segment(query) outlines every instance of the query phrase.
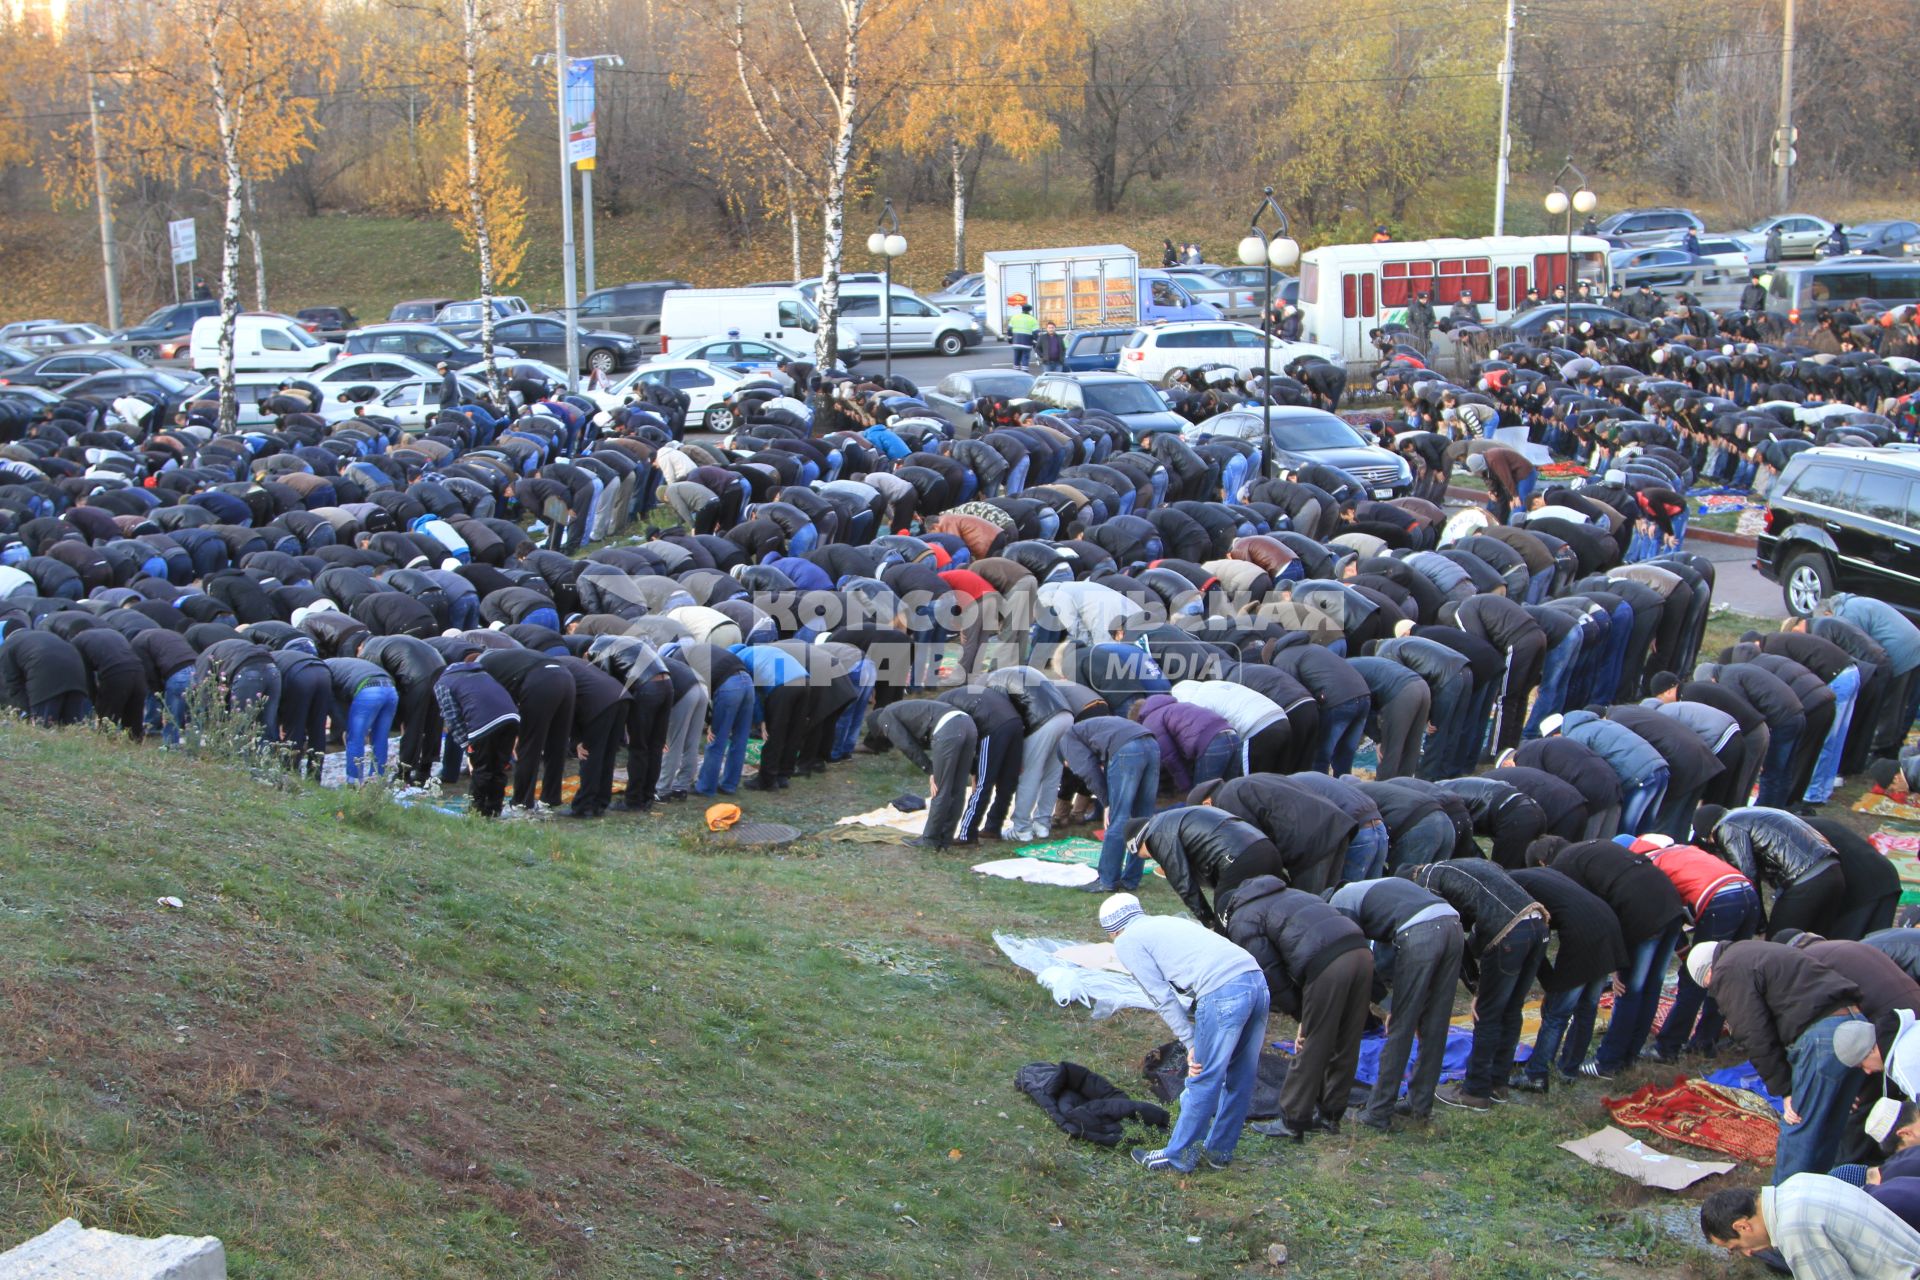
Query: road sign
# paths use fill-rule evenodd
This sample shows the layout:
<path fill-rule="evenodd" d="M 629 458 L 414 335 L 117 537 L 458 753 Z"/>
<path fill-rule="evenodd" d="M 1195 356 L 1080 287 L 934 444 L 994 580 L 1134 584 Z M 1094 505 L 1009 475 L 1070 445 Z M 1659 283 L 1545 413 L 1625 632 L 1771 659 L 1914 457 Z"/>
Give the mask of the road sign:
<path fill-rule="evenodd" d="M 168 222 L 168 229 L 172 264 L 176 266 L 194 262 L 197 258 L 197 247 L 196 224 L 193 218 Z"/>

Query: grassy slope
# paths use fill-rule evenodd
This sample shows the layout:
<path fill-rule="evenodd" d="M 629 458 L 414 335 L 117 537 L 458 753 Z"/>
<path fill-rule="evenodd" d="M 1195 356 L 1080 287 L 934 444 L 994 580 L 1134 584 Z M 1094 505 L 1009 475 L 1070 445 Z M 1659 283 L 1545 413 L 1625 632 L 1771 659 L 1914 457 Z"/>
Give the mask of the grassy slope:
<path fill-rule="evenodd" d="M 1282 1240 L 1298 1276 L 1718 1276 L 1721 1266 L 1628 1213 L 1649 1196 L 1554 1149 L 1606 1122 L 1593 1088 L 1512 1104 L 1489 1116 L 1444 1114 L 1426 1135 L 1352 1134 L 1294 1149 L 1249 1135 L 1238 1169 L 1174 1182 L 1062 1137 L 1010 1085 L 1023 1062 L 1073 1057 L 1139 1093 L 1138 1062 L 1165 1030 L 1139 1011 L 1100 1024 L 1059 1008 L 992 948 L 993 930 L 1095 937 L 1086 896 L 973 877 L 964 858 L 820 837 L 773 856 L 724 849 L 679 805 L 664 819 L 487 826 L 337 793 L 277 791 L 217 763 L 173 758 L 90 735 L 1 728 L 0 803 L 0 1185 L 0 1241 L 30 1234 L 66 1214 L 125 1230 L 212 1232 L 227 1240 L 235 1277 L 489 1276 L 1177 1276 L 1234 1274 Z M 868 760 L 746 808 L 814 831 L 917 783 L 896 759 Z M 1746 624 L 1715 622 L 1709 648 Z M 1154 887 L 1148 908 L 1174 910 L 1171 894 Z"/>

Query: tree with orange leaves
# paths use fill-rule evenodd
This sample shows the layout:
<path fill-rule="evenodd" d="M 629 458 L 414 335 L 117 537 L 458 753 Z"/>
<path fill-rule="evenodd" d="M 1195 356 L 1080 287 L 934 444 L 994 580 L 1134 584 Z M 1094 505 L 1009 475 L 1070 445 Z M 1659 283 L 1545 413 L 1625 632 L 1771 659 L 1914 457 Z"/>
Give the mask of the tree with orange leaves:
<path fill-rule="evenodd" d="M 315 0 L 165 0 L 148 14 L 151 26 L 144 39 L 125 40 L 131 66 L 116 123 L 124 144 L 147 174 L 168 179 L 217 177 L 223 187 L 220 300 L 219 421 L 221 432 L 234 431 L 237 421 L 234 369 L 234 326 L 240 307 L 238 293 L 239 258 L 248 180 L 273 178 L 314 142 L 316 97 L 330 85 L 339 64 L 329 29 Z"/>
<path fill-rule="evenodd" d="M 966 270 L 965 235 L 968 186 L 987 150 L 996 146 L 1017 160 L 1027 161 L 1059 145 L 1059 132 L 1048 112 L 1058 94 L 1048 86 L 1069 63 L 1077 44 L 1071 13 L 1025 0 L 942 0 L 924 10 L 915 30 L 925 45 L 925 77 L 908 86 L 904 110 L 894 122 L 890 139 L 911 156 L 946 152 L 952 193 L 955 271 Z"/>

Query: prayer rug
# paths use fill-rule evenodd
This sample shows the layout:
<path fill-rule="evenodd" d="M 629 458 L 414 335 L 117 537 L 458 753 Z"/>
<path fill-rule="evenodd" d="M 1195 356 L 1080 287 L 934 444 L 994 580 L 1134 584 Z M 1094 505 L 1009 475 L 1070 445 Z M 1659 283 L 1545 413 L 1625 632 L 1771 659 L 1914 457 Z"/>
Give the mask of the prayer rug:
<path fill-rule="evenodd" d="M 1895 867 L 1902 883 L 1901 904 L 1920 902 L 1920 834 L 1909 834 L 1890 827 L 1882 827 L 1867 838 Z"/>
<path fill-rule="evenodd" d="M 1779 1119 L 1765 1101 L 1750 1092 L 1694 1078 L 1678 1077 L 1669 1085 L 1650 1084 L 1622 1098 L 1602 1098 L 1603 1104 L 1616 1122 L 1624 1127 L 1650 1130 L 1658 1135 L 1701 1149 L 1728 1155 L 1742 1161 L 1763 1166 L 1772 1164 L 1779 1134 Z"/>

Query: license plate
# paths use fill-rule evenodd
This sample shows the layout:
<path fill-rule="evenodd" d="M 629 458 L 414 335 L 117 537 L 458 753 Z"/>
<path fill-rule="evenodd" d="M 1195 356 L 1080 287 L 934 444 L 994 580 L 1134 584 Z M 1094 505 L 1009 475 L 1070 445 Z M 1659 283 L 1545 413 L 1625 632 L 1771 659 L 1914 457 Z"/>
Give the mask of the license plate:
<path fill-rule="evenodd" d="M 1377 499 L 1387 499 L 1392 497 L 1392 490 L 1389 486 L 1388 488 L 1375 488 L 1372 492 L 1373 497 Z"/>

